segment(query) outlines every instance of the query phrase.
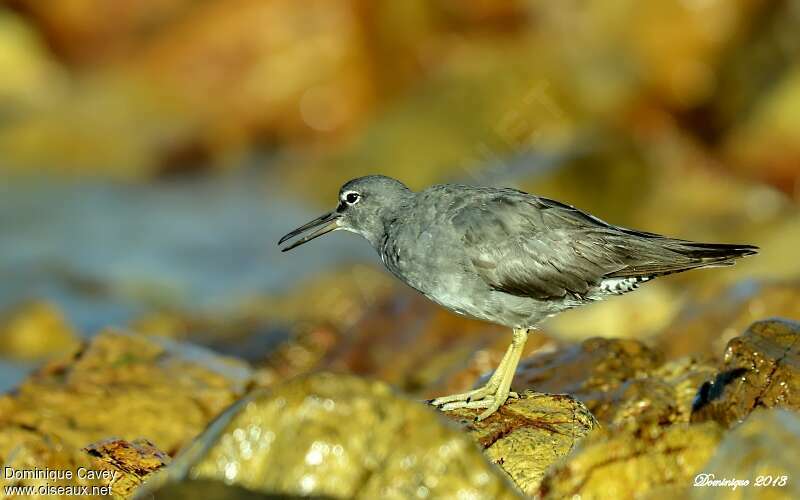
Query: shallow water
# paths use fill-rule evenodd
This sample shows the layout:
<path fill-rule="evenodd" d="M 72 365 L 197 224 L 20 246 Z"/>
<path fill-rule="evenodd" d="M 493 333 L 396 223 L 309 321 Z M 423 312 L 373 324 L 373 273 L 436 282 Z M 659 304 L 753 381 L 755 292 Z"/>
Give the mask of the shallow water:
<path fill-rule="evenodd" d="M 123 325 L 148 308 L 166 306 L 222 312 L 250 296 L 283 291 L 297 281 L 338 263 L 376 259 L 367 243 L 351 235 L 337 234 L 282 255 L 276 243 L 284 233 L 318 215 L 325 207 L 311 208 L 289 198 L 278 182 L 250 172 L 223 177 L 145 184 L 123 184 L 87 180 L 68 181 L 9 179 L 0 186 L 0 311 L 29 299 L 46 299 L 60 306 L 83 335 L 91 335 L 103 327 Z M 0 391 L 6 387 L 18 367 L 7 364 L 0 375 Z"/>

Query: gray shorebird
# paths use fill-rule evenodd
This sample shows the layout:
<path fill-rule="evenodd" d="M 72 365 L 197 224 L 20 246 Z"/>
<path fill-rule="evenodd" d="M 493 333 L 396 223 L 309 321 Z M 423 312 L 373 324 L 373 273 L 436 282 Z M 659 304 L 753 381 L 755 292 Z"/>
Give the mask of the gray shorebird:
<path fill-rule="evenodd" d="M 278 243 L 306 234 L 281 250 L 285 252 L 334 230 L 345 230 L 365 236 L 379 254 L 386 268 L 402 281 L 450 311 L 513 328 L 513 339 L 497 369 L 483 387 L 460 394 L 436 398 L 429 402 L 443 410 L 462 408 L 486 409 L 476 419 L 486 419 L 510 398 L 519 396 L 509 391 L 528 333 L 544 319 L 574 307 L 633 291 L 642 283 L 661 276 L 699 268 L 730 265 L 738 258 L 757 253 L 757 246 L 698 243 L 615 226 L 567 204 L 512 189 L 448 184 L 436 185 L 414 193 L 401 182 L 385 176 L 373 175 L 350 180 L 341 187 L 336 209 L 288 233 Z"/>

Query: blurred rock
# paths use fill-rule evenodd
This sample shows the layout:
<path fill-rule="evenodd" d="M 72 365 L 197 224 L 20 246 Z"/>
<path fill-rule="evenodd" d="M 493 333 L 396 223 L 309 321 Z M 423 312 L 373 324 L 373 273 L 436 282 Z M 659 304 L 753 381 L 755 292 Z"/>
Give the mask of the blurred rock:
<path fill-rule="evenodd" d="M 696 353 L 707 356 L 718 357 L 730 340 L 739 335 L 755 321 L 769 317 L 780 317 L 800 319 L 800 283 L 793 281 L 760 283 L 746 282 L 706 296 L 697 296 L 695 300 L 688 303 L 672 323 L 655 337 L 657 348 L 669 359 Z"/>
<path fill-rule="evenodd" d="M 81 450 L 89 444 L 114 436 L 127 441 L 145 438 L 167 453 L 174 453 L 203 429 L 207 423 L 242 394 L 250 376 L 249 368 L 241 362 L 215 355 L 199 347 L 115 332 L 106 332 L 96 337 L 72 358 L 51 362 L 29 378 L 15 392 L 0 397 L 0 454 L 5 465 L 16 468 L 43 468 L 75 470 L 78 466 L 97 467 L 90 456 Z M 38 485 L 44 482 L 31 480 L 20 483 Z M 50 484 L 72 484 L 63 480 Z"/>
<path fill-rule="evenodd" d="M 794 476 L 800 468 L 800 456 L 797 452 L 800 447 L 800 416 L 794 411 L 756 409 L 745 421 L 726 434 L 708 463 L 701 467 L 693 481 L 694 486 L 686 489 L 685 493 L 689 499 L 737 499 L 746 498 L 773 499 L 800 498 L 800 485 Z M 749 486 L 735 488 L 710 486 L 709 481 L 727 479 L 749 480 Z"/>
<path fill-rule="evenodd" d="M 574 451 L 558 464 L 547 471 L 539 491 L 541 498 L 570 498 L 578 495 L 582 498 L 638 498 L 678 484 L 685 485 L 691 484 L 695 475 L 713 454 L 722 436 L 722 429 L 714 422 L 699 424 L 679 424 L 666 426 L 650 423 L 625 429 L 611 428 L 595 431 L 582 441 Z"/>
<path fill-rule="evenodd" d="M 800 138 L 800 68 L 796 64 L 792 71 L 771 87 L 768 94 L 754 104 L 755 108 L 748 113 L 747 117 L 732 130 L 724 145 L 724 153 L 737 170 L 753 178 L 772 184 L 796 199 L 800 196 Z M 798 12 L 796 22 L 800 19 Z"/>
<path fill-rule="evenodd" d="M 268 318 L 275 323 L 298 324 L 327 324 L 342 330 L 351 328 L 370 312 L 384 308 L 387 301 L 397 299 L 402 306 L 404 296 L 402 286 L 384 270 L 368 264 L 341 265 L 335 269 L 319 273 L 294 285 L 287 293 L 254 299 L 242 304 L 240 311 L 245 317 Z"/>
<path fill-rule="evenodd" d="M 715 367 L 707 362 L 691 358 L 683 358 L 665 364 L 653 371 L 647 378 L 630 379 L 613 391 L 607 394 L 598 409 L 600 417 L 614 426 L 628 426 L 646 423 L 665 425 L 689 422 L 694 400 L 698 387 L 714 373 Z"/>
<path fill-rule="evenodd" d="M 118 439 L 109 439 L 86 446 L 84 450 L 102 464 L 104 469 L 115 473 L 115 479 L 111 484 L 114 495 L 125 498 L 129 497 L 133 492 L 149 475 L 170 463 L 170 457 L 145 439 L 138 439 L 132 442 Z"/>
<path fill-rule="evenodd" d="M 723 364 L 713 381 L 708 381 L 699 389 L 692 413 L 692 421 L 714 420 L 727 427 L 740 423 L 754 410 L 762 407 L 800 409 L 800 323 L 786 320 L 776 319 L 756 322 L 741 336 L 731 340 L 726 349 Z"/>
<path fill-rule="evenodd" d="M 645 81 L 660 97 L 676 108 L 687 108 L 702 102 L 716 89 L 715 69 L 724 55 L 729 43 L 748 29 L 751 21 L 762 6 L 762 2 L 747 0 L 728 1 L 724 0 L 712 0 L 700 3 L 689 3 L 678 0 L 661 0 L 654 2 L 630 4 L 633 8 L 621 10 L 629 22 L 623 25 L 626 46 L 634 58 Z"/>
<path fill-rule="evenodd" d="M 18 306 L 0 318 L 0 355 L 13 359 L 26 361 L 39 360 L 69 353 L 77 348 L 79 344 L 79 338 L 66 319 L 60 309 L 51 303 L 43 302 L 32 302 Z"/>
<path fill-rule="evenodd" d="M 159 32 L 134 59 L 133 66 L 156 85 L 170 88 L 193 109 L 197 109 L 205 130 L 199 140 L 208 142 L 211 149 L 226 149 L 258 139 L 280 140 L 290 142 L 309 136 L 336 134 L 352 127 L 362 119 L 369 106 L 373 94 L 367 51 L 361 40 L 365 35 L 358 13 L 357 2 L 350 0 L 321 1 L 317 0 L 229 0 L 207 2 L 198 6 L 167 30 Z"/>
<path fill-rule="evenodd" d="M 183 14 L 196 3 L 191 0 L 121 0 L 110 3 L 99 0 L 81 0 L 54 4 L 32 0 L 10 0 L 9 3 L 28 16 L 47 39 L 49 46 L 61 57 L 71 63 L 81 65 L 93 65 L 129 56 L 139 46 L 171 21 Z"/>
<path fill-rule="evenodd" d="M 5 75 L 0 82 L 0 127 L 4 126 L 9 117 L 27 111 L 30 106 L 41 102 L 63 84 L 64 74 L 60 71 L 56 62 L 50 57 L 43 42 L 33 28 L 25 23 L 24 19 L 0 7 L 0 74 Z"/>
<path fill-rule="evenodd" d="M 473 422 L 480 411 L 464 409 L 442 413 L 447 417 L 460 422 L 465 429 L 484 449 L 486 456 L 509 474 L 519 488 L 527 495 L 533 496 L 538 490 L 542 478 L 549 467 L 568 454 L 581 439 L 599 426 L 594 417 L 583 404 L 569 396 L 561 395 L 540 394 L 528 391 L 518 399 L 510 400 L 493 415 L 481 422 Z"/>
<path fill-rule="evenodd" d="M 299 374 L 322 370 L 342 371 L 383 380 L 407 392 L 424 398 L 469 388 L 482 373 L 494 369 L 510 341 L 510 329 L 460 317 L 432 303 L 417 293 L 398 283 L 386 272 L 369 266 L 356 266 L 326 274 L 297 287 L 285 297 L 274 297 L 249 303 L 243 309 L 245 316 L 264 318 L 278 324 L 296 325 L 288 328 L 289 336 L 260 362 L 257 376 L 260 385 L 268 385 Z M 531 337 L 526 354 L 552 344 L 550 337 L 540 333 Z"/>
<path fill-rule="evenodd" d="M 383 383 L 366 381 L 347 375 L 318 374 L 313 376 L 295 379 L 272 390 L 253 393 L 232 407 L 162 473 L 156 476 L 140 494 L 143 498 L 165 484 L 189 479 L 216 480 L 266 494 L 365 498 L 456 495 L 468 495 L 477 498 L 518 498 L 518 493 L 483 456 L 472 440 L 443 423 L 433 410 L 419 403 L 399 398 Z"/>
<path fill-rule="evenodd" d="M 164 161 L 172 152 L 194 141 L 198 124 L 195 112 L 168 95 L 167 89 L 144 85 L 136 78 L 126 74 L 111 72 L 84 74 L 80 80 L 68 81 L 61 87 L 49 90 L 48 94 L 40 96 L 25 113 L 13 114 L 0 129 L 0 149 L 4 156 L 0 168 L 3 173 L 46 175 L 60 177 L 68 177 L 92 175 L 115 179 L 146 179 L 158 172 Z"/>

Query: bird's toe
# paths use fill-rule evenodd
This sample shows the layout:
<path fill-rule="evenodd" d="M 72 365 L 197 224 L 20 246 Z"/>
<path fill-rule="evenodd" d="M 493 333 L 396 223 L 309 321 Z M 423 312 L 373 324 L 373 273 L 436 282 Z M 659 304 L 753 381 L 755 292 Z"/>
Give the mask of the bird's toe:
<path fill-rule="evenodd" d="M 474 400 L 468 402 L 464 401 L 460 401 L 452 402 L 445 404 L 439 408 L 443 411 L 450 411 L 454 410 L 467 408 L 468 409 L 481 409 L 485 408 L 490 407 L 494 404 L 494 398 L 490 396 L 482 399 Z"/>

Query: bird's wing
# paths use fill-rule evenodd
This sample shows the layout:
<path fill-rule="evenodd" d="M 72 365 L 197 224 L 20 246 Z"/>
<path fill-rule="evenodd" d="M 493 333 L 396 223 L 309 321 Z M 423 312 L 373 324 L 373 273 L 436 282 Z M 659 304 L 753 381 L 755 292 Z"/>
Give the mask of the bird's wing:
<path fill-rule="evenodd" d="M 730 256 L 733 246 L 715 246 L 717 254 L 706 254 L 712 250 L 700 244 L 667 238 L 656 234 L 626 229 L 611 225 L 573 207 L 551 200 L 511 190 L 498 190 L 461 207 L 450 220 L 462 236 L 464 248 L 477 274 L 493 289 L 515 295 L 545 299 L 569 295 L 583 297 L 606 278 L 650 277 L 715 264 L 726 264 L 739 255 Z"/>

